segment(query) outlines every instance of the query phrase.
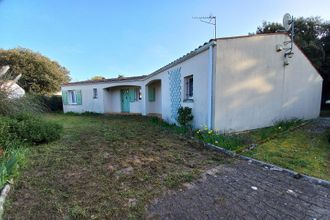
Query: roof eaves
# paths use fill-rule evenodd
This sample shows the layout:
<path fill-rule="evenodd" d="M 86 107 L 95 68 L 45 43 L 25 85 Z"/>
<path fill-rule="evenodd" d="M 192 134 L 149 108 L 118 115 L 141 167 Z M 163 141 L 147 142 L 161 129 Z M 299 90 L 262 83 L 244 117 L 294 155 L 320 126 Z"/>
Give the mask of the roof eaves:
<path fill-rule="evenodd" d="M 194 50 L 193 50 L 179 58 L 164 66 L 148 75 L 138 76 L 128 77 L 124 79 L 120 80 L 117 80 L 117 78 L 108 79 L 96 81 L 93 81 L 89 80 L 85 81 L 73 82 L 65 84 L 62 84 L 62 87 L 69 86 L 80 85 L 87 84 L 85 85 L 96 84 L 112 83 L 121 82 L 142 81 L 147 79 L 169 69 L 174 66 L 181 63 L 194 56 L 208 49 L 210 45 L 215 45 L 216 41 L 213 39 L 209 40 L 211 41 L 205 43 Z"/>
<path fill-rule="evenodd" d="M 159 69 L 146 76 L 145 80 L 146 79 L 147 79 L 158 74 L 167 70 L 176 65 L 181 63 L 194 56 L 208 49 L 210 45 L 214 45 L 216 43 L 212 38 L 210 41 L 205 43 L 194 50 L 190 52 L 175 60 Z"/>
<path fill-rule="evenodd" d="M 268 33 L 258 34 L 242 35 L 228 37 L 216 38 L 216 40 L 228 40 L 232 39 L 247 38 L 257 37 L 262 36 L 277 35 L 288 35 L 287 33 L 283 32 L 277 32 L 273 33 Z"/>
<path fill-rule="evenodd" d="M 68 86 L 81 85 L 87 85 L 98 84 L 115 83 L 129 82 L 140 81 L 144 80 L 146 77 L 146 75 L 141 75 L 143 76 L 137 76 L 122 78 L 124 79 L 113 78 L 102 80 L 92 80 L 82 81 L 74 82 L 63 84 L 62 83 L 62 87 Z"/>

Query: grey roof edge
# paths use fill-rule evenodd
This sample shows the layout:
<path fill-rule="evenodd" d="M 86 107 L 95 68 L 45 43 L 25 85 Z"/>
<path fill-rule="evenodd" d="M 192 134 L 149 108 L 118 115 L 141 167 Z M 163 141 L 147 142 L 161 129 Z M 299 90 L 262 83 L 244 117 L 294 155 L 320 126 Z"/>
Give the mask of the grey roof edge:
<path fill-rule="evenodd" d="M 143 80 L 150 78 L 175 66 L 200 53 L 203 52 L 208 49 L 210 45 L 215 45 L 216 43 L 217 42 L 213 39 L 212 38 L 209 42 L 205 43 L 194 50 L 190 52 L 175 60 L 159 69 L 146 76 L 147 77 Z"/>
<path fill-rule="evenodd" d="M 135 76 L 119 78 L 112 78 L 101 80 L 89 80 L 73 82 L 68 83 L 64 84 L 61 85 L 61 87 L 71 86 L 78 85 L 82 85 L 99 84 L 113 83 L 130 82 L 139 81 L 144 79 L 147 75 L 143 75 L 139 76 Z"/>
<path fill-rule="evenodd" d="M 143 81 L 152 77 L 178 64 L 183 62 L 192 57 L 208 49 L 210 45 L 214 45 L 216 41 L 213 39 L 209 40 L 211 41 L 205 43 L 194 50 L 193 50 L 179 58 L 166 65 L 155 71 L 150 74 L 146 75 L 139 76 L 125 77 L 121 79 L 119 78 L 113 78 L 102 80 L 90 80 L 73 82 L 62 84 L 61 87 L 71 86 L 78 85 L 98 84 L 109 83 L 114 83 L 119 82 L 117 83 L 126 82 L 139 81 Z"/>
<path fill-rule="evenodd" d="M 61 85 L 63 87 L 68 86 L 88 84 L 97 84 L 106 83 L 119 82 L 117 83 L 126 82 L 139 81 L 143 81 L 152 77 L 171 68 L 176 65 L 181 63 L 194 56 L 208 49 L 210 45 L 215 45 L 218 40 L 226 40 L 242 38 L 257 37 L 273 35 L 287 35 L 287 33 L 283 33 L 279 32 L 280 33 L 267 33 L 263 34 L 245 35 L 226 37 L 211 39 L 207 42 L 177 59 L 168 64 L 153 72 L 147 75 L 136 76 L 120 78 L 111 78 L 103 80 L 95 81 L 92 80 L 80 81 L 68 83 Z"/>

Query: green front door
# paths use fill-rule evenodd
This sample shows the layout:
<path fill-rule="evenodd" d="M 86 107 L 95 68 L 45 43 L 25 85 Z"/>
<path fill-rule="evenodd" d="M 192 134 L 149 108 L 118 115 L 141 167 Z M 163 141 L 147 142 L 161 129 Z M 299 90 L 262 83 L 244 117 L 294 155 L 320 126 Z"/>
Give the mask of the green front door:
<path fill-rule="evenodd" d="M 126 112 L 126 113 L 130 112 L 129 97 L 129 89 L 122 89 L 121 92 L 121 110 L 122 112 Z"/>

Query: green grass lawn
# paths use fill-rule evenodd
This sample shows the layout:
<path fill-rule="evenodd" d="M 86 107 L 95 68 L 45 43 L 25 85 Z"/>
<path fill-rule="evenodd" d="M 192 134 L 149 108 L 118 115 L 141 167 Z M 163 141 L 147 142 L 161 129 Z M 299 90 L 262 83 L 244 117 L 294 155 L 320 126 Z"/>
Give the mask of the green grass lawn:
<path fill-rule="evenodd" d="M 21 170 L 21 175 L 16 179 L 5 205 L 5 219 L 70 219 L 75 218 L 79 219 L 138 218 L 144 217 L 145 207 L 153 199 L 170 189 L 181 187 L 183 183 L 192 181 L 200 176 L 201 172 L 212 167 L 233 161 L 220 154 L 205 149 L 202 145 L 184 137 L 171 129 L 153 123 L 150 119 L 140 116 L 79 116 L 59 114 L 44 115 L 49 120 L 58 122 L 64 126 L 64 133 L 60 140 L 49 144 L 32 147 L 27 158 L 26 166 Z"/>
<path fill-rule="evenodd" d="M 330 129 L 326 129 L 320 133 L 311 132 L 312 123 L 310 123 L 295 129 L 276 134 L 273 138 L 267 139 L 263 139 L 259 136 L 259 140 L 265 140 L 258 144 L 256 148 L 251 151 L 243 152 L 244 155 L 248 156 L 271 163 L 305 174 L 324 179 L 330 180 L 330 145 L 329 141 Z M 263 133 L 263 128 L 251 133 L 252 138 L 259 135 L 257 133 Z"/>
<path fill-rule="evenodd" d="M 195 132 L 195 137 L 204 141 L 247 156 L 274 164 L 305 174 L 323 179 L 330 180 L 330 145 L 329 141 L 330 135 L 330 128 L 323 128 L 318 132 L 313 132 L 317 126 L 316 121 L 311 121 L 292 120 L 276 122 L 274 126 L 253 130 L 247 132 L 235 134 L 221 134 L 205 129 L 199 130 Z M 257 146 L 250 150 L 250 146 Z"/>

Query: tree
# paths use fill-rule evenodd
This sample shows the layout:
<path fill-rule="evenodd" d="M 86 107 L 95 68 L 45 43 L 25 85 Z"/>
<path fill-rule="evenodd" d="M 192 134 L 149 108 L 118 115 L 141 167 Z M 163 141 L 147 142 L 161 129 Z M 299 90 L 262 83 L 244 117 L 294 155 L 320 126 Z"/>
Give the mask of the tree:
<path fill-rule="evenodd" d="M 69 82 L 70 79 L 68 70 L 56 62 L 49 59 L 41 54 L 28 49 L 22 48 L 17 48 L 8 50 L 0 49 L 0 66 L 10 65 L 8 73 L 10 77 L 15 77 L 21 74 L 23 75 L 17 83 L 27 92 L 33 94 L 39 94 L 43 95 L 47 94 L 51 94 L 60 90 L 60 86 L 61 84 Z"/>
<path fill-rule="evenodd" d="M 300 17 L 295 20 L 294 39 L 295 43 L 300 47 L 316 68 L 317 68 L 324 80 L 322 97 L 324 104 L 324 100 L 330 99 L 330 24 L 328 21 L 324 21 L 319 17 L 310 17 L 306 18 Z M 272 22 L 263 22 L 262 26 L 257 27 L 256 34 L 269 33 L 273 33 L 284 29 L 282 25 L 278 23 Z"/>
<path fill-rule="evenodd" d="M 284 29 L 282 25 L 280 23 L 272 22 L 268 22 L 264 21 L 262 24 L 262 26 L 258 26 L 257 29 L 256 33 L 258 34 L 267 33 L 274 33 L 278 31 L 278 30 L 282 30 Z"/>
<path fill-rule="evenodd" d="M 106 79 L 106 78 L 102 76 L 97 75 L 95 76 L 94 76 L 90 79 L 93 80 L 102 80 Z"/>

